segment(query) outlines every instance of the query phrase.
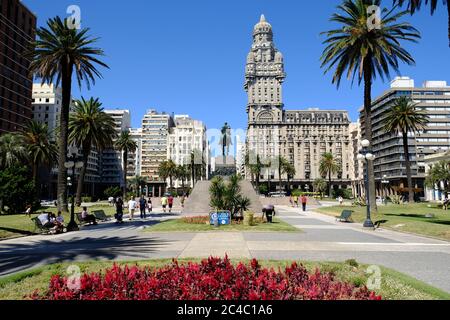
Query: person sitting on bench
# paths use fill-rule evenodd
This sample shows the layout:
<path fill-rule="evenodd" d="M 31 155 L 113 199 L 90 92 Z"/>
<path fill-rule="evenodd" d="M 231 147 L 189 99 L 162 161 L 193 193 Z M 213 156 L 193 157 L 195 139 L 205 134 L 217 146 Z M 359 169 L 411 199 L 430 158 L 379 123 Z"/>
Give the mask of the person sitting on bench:
<path fill-rule="evenodd" d="M 83 207 L 83 212 L 82 210 L 81 216 L 82 220 L 87 223 L 94 223 L 92 224 L 97 225 L 96 219 L 94 215 L 89 214 L 87 210 L 87 207 Z"/>
<path fill-rule="evenodd" d="M 55 226 L 53 222 L 52 223 L 51 213 L 42 213 L 37 217 L 40 221 L 43 227 L 49 229 L 53 228 Z"/>

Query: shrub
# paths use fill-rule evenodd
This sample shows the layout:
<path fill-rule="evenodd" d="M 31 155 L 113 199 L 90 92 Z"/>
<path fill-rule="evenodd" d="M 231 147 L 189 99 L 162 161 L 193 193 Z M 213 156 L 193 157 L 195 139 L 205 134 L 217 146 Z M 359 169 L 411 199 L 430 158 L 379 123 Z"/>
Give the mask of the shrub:
<path fill-rule="evenodd" d="M 192 224 L 209 224 L 210 220 L 208 216 L 197 216 L 193 217 L 183 217 L 182 220 L 183 223 Z"/>
<path fill-rule="evenodd" d="M 333 197 L 336 198 L 340 197 L 340 196 L 345 199 L 351 199 L 353 196 L 352 190 L 350 189 L 335 189 L 337 190 L 333 190 Z"/>
<path fill-rule="evenodd" d="M 252 212 L 245 212 L 244 215 L 244 225 L 249 226 L 253 226 L 255 225 L 254 218 L 254 213 Z"/>
<path fill-rule="evenodd" d="M 16 165 L 0 171 L 0 202 L 5 207 L 7 207 L 7 213 L 12 214 L 24 213 L 27 205 L 30 204 L 35 209 L 39 207 L 36 194 L 37 194 L 36 188 L 28 168 Z M 0 208 L 0 211 L 4 208 Z"/>
<path fill-rule="evenodd" d="M 382 299 L 364 286 L 357 287 L 353 284 L 337 281 L 332 273 L 323 273 L 317 270 L 313 273 L 309 273 L 304 266 L 294 263 L 283 271 L 261 268 L 257 260 L 253 260 L 247 265 L 240 263 L 234 266 L 226 256 L 224 259 L 212 257 L 199 263 L 179 264 L 175 259 L 170 265 L 156 269 L 151 269 L 147 267 L 121 267 L 116 265 L 102 273 L 82 274 L 79 290 L 71 290 L 68 285 L 68 279 L 55 274 L 51 279 L 48 291 L 42 294 L 37 291 L 30 297 L 37 300 L 170 300 L 344 300 L 377 300 Z"/>
<path fill-rule="evenodd" d="M 108 188 L 104 190 L 104 195 L 106 198 L 113 197 L 115 198 L 118 197 L 122 195 L 122 191 L 120 187 L 116 186 L 114 187 L 108 187 Z"/>
<path fill-rule="evenodd" d="M 85 196 L 81 198 L 82 200 L 82 202 L 87 203 L 93 202 L 92 201 L 92 197 L 88 196 Z"/>

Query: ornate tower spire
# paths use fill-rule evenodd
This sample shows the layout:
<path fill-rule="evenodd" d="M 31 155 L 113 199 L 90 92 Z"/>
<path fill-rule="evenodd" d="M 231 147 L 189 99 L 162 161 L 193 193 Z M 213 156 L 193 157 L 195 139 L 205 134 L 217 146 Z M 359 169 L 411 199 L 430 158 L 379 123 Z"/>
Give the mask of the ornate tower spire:
<path fill-rule="evenodd" d="M 248 104 L 247 111 L 249 114 L 249 121 L 254 122 L 258 120 L 258 114 L 263 110 L 267 113 L 273 114 L 273 121 L 282 121 L 283 102 L 282 97 L 282 84 L 285 78 L 283 56 L 275 47 L 273 40 L 273 33 L 271 24 L 267 22 L 265 16 L 261 14 L 260 21 L 254 26 L 253 33 L 253 41 L 251 49 L 247 57 L 245 90 L 248 92 Z M 267 120 L 270 117 L 266 116 Z"/>

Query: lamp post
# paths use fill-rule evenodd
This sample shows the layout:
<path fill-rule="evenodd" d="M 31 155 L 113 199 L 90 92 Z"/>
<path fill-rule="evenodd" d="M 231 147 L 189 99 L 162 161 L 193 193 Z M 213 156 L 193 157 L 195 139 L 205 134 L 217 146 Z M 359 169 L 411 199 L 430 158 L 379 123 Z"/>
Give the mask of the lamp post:
<path fill-rule="evenodd" d="M 374 228 L 374 225 L 371 219 L 371 214 L 370 197 L 369 186 L 368 163 L 370 161 L 375 161 L 375 156 L 370 149 L 370 140 L 364 140 L 360 143 L 362 148 L 359 152 L 357 159 L 365 164 L 365 171 L 364 175 L 365 181 L 365 186 L 367 202 L 367 217 L 365 221 L 363 226 L 366 228 Z"/>
<path fill-rule="evenodd" d="M 381 180 L 383 186 L 384 194 L 385 199 L 384 200 L 385 205 L 387 205 L 387 187 L 389 184 L 389 180 L 387 180 L 387 175 L 384 175 L 383 178 L 382 182 Z"/>
<path fill-rule="evenodd" d="M 74 205 L 75 191 L 75 175 L 76 169 L 82 168 L 84 164 L 82 161 L 78 161 L 78 149 L 74 146 L 70 146 L 68 149 L 68 160 L 65 164 L 65 168 L 72 170 L 71 175 L 67 178 L 68 184 L 70 188 L 71 198 L 71 212 L 70 221 L 67 227 L 68 232 L 74 231 L 78 231 L 79 227 L 75 221 L 75 215 L 74 211 L 75 203 Z"/>

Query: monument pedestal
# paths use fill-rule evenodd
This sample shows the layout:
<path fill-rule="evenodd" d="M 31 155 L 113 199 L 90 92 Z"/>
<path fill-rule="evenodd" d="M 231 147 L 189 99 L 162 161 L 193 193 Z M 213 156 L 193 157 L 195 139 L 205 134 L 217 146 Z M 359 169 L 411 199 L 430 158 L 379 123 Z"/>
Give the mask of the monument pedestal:
<path fill-rule="evenodd" d="M 213 173 L 211 174 L 214 176 L 230 176 L 235 175 L 237 171 L 236 168 L 236 161 L 234 157 L 230 156 L 219 156 L 214 158 L 215 169 Z"/>

